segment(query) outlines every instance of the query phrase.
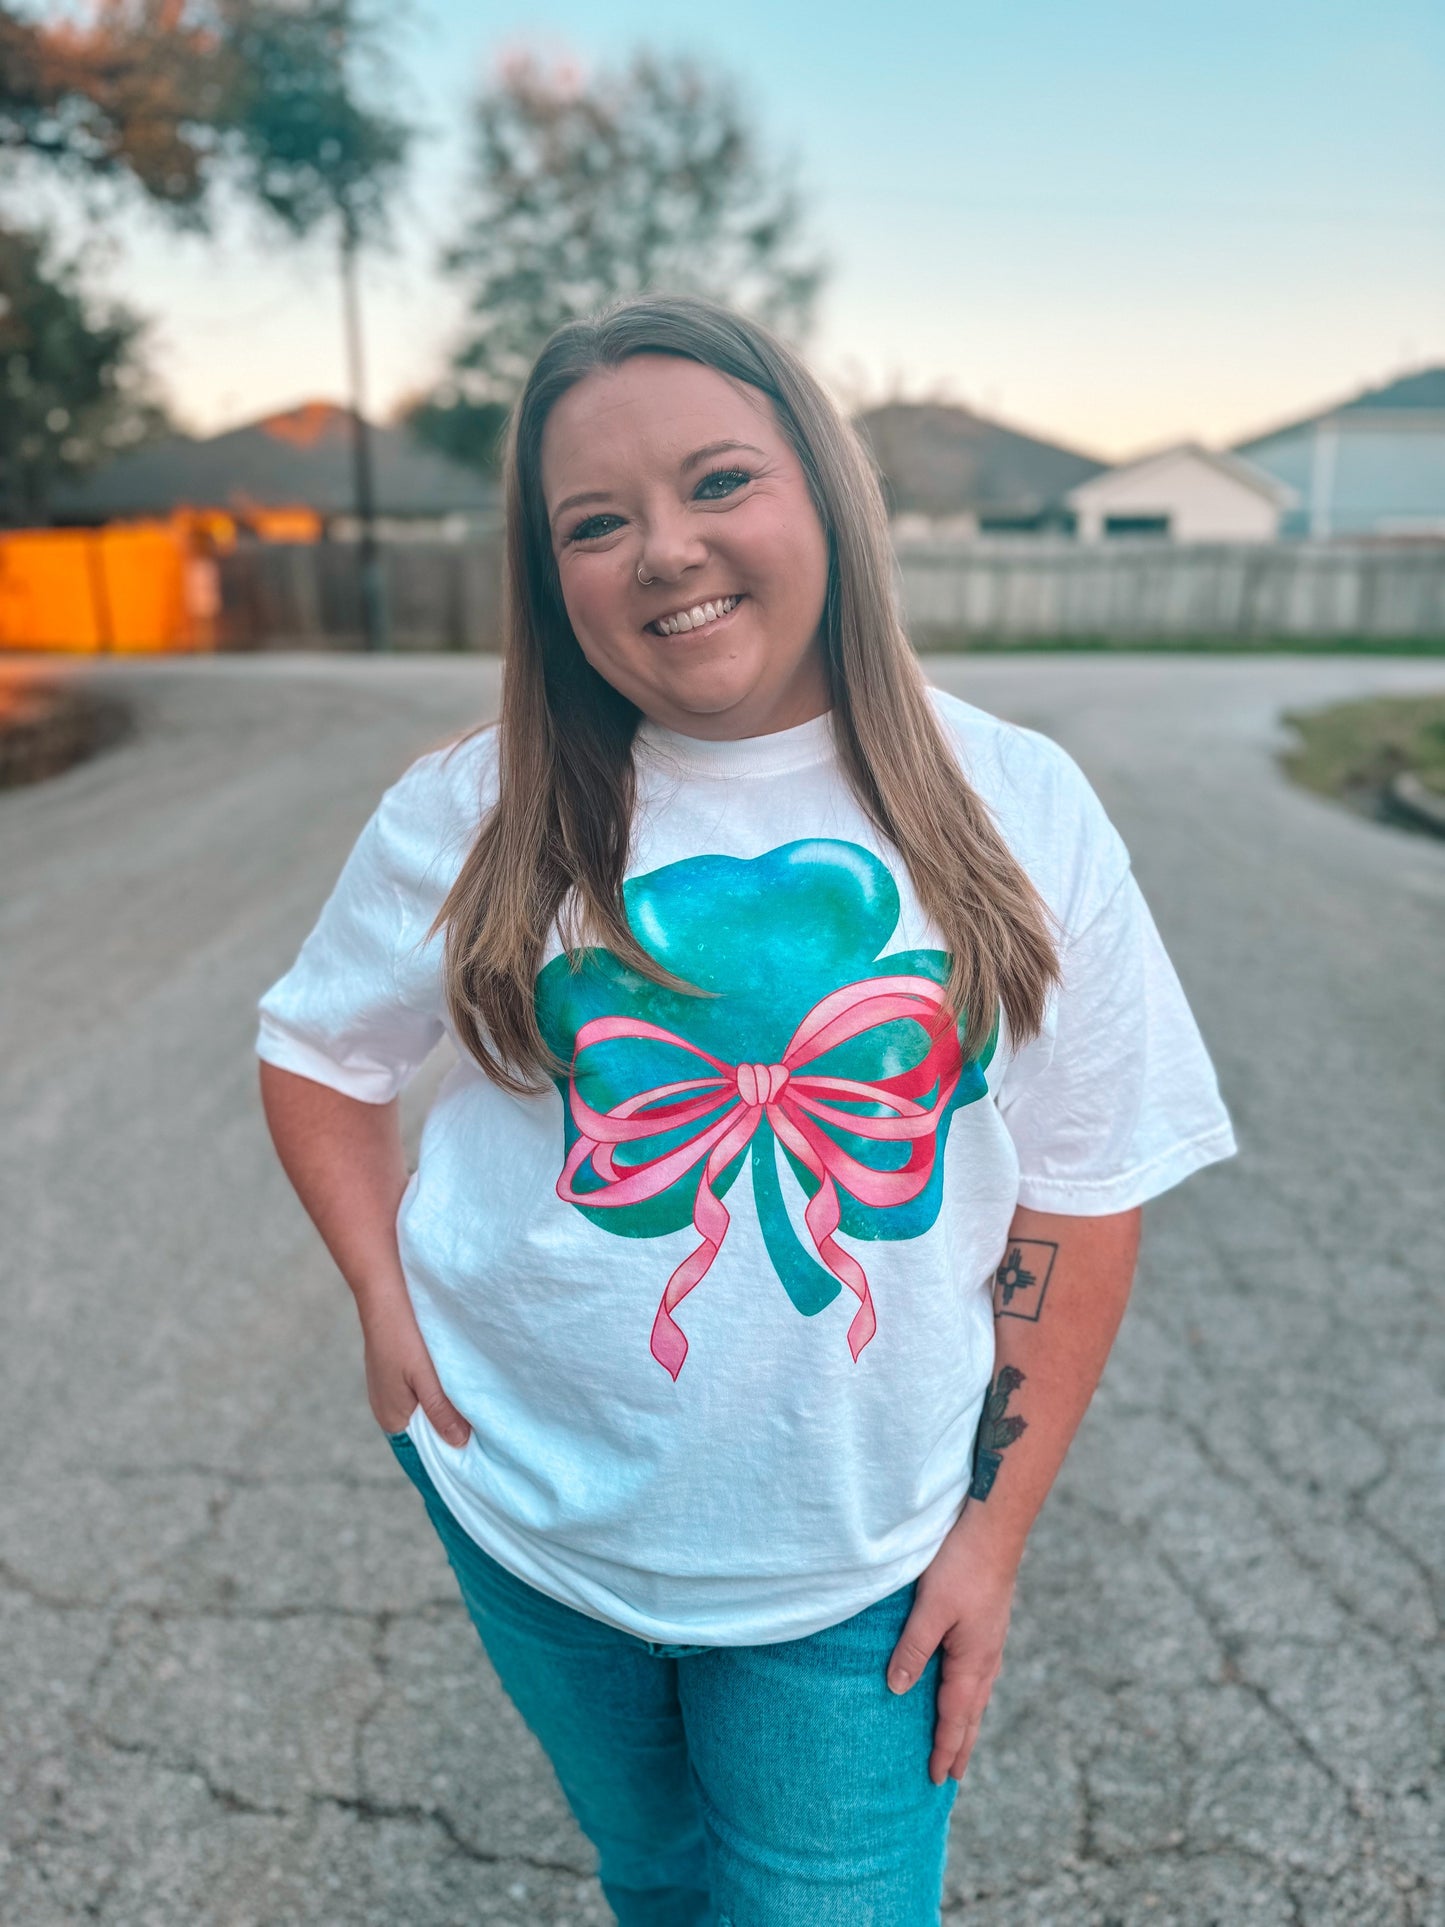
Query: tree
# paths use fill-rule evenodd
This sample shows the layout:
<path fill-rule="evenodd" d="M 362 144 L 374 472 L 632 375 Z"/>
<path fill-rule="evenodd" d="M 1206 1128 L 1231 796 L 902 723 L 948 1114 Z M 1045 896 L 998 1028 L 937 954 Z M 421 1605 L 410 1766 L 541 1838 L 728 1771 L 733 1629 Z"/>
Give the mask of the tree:
<path fill-rule="evenodd" d="M 763 155 L 730 84 L 684 58 L 664 60 L 641 53 L 622 71 L 585 78 L 568 66 L 547 71 L 531 55 L 514 56 L 475 104 L 473 208 L 460 238 L 442 264 L 468 291 L 469 333 L 452 362 L 450 395 L 474 402 L 511 402 L 544 339 L 563 321 L 591 312 L 620 296 L 652 289 L 712 295 L 794 337 L 806 334 L 825 267 L 800 244 L 801 210 L 795 189 Z"/>
<path fill-rule="evenodd" d="M 74 263 L 53 263 L 48 243 L 39 233 L 0 231 L 0 523 L 39 519 L 55 479 L 80 474 L 166 425 L 164 412 L 152 395 L 135 350 L 143 325 L 122 307 L 96 312 L 82 293 Z"/>
<path fill-rule="evenodd" d="M 128 180 L 184 224 L 205 227 L 212 190 L 226 177 L 298 235 L 342 207 L 363 232 L 380 226 L 387 191 L 405 159 L 409 131 L 398 119 L 355 99 L 351 68 L 380 60 L 379 26 L 356 0 L 98 0 L 83 18 L 45 21 L 0 0 L 0 148 L 50 163 L 91 186 Z"/>
<path fill-rule="evenodd" d="M 497 400 L 473 400 L 448 382 L 432 394 L 407 402 L 398 410 L 397 418 L 420 440 L 453 459 L 493 477 L 500 468 L 501 449 L 509 414 L 508 404 Z"/>
<path fill-rule="evenodd" d="M 358 66 L 381 67 L 380 25 L 367 0 L 96 0 L 81 18 L 45 21 L 0 0 L 0 148 L 56 167 L 94 190 L 120 183 L 135 185 L 182 224 L 205 228 L 214 188 L 226 178 L 298 236 L 334 216 L 341 241 L 349 361 L 352 366 L 358 500 L 363 527 L 361 558 L 368 637 L 381 636 L 380 583 L 372 517 L 369 451 L 360 400 L 361 347 L 355 264 L 359 242 L 383 227 L 386 200 L 404 162 L 410 132 L 397 118 L 358 101 L 353 82 Z M 16 260 L 34 260 L 20 247 Z"/>

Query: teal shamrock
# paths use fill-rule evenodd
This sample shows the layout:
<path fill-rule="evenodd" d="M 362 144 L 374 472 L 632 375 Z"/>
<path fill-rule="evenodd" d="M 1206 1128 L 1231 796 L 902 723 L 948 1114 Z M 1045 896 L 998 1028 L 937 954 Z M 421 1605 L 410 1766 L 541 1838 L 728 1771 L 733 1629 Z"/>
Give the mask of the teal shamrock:
<path fill-rule="evenodd" d="M 831 1237 L 833 1229 L 859 1240 L 910 1239 L 930 1228 L 940 1207 L 946 1137 L 953 1112 L 985 1095 L 996 1030 L 978 1059 L 965 1064 L 938 1007 L 949 961 L 940 949 L 884 952 L 900 915 L 897 885 L 881 859 L 854 843 L 807 838 L 750 860 L 705 854 L 668 865 L 624 884 L 628 920 L 643 947 L 665 967 L 710 995 L 692 996 L 655 985 L 597 946 L 551 960 L 536 980 L 536 1005 L 542 1036 L 571 1069 L 558 1083 L 565 1105 L 564 1171 L 558 1189 L 593 1222 L 615 1235 L 647 1239 L 695 1226 L 705 1242 L 671 1279 L 652 1348 L 675 1375 L 687 1346 L 669 1312 L 704 1273 L 725 1234 L 728 1214 L 717 1206 L 747 1161 L 769 1260 L 797 1310 L 812 1316 L 849 1286 L 863 1307 L 849 1338 L 856 1355 L 873 1331 L 863 1270 Z M 784 1202 L 780 1155 L 806 1199 L 811 1252 L 796 1232 Z"/>

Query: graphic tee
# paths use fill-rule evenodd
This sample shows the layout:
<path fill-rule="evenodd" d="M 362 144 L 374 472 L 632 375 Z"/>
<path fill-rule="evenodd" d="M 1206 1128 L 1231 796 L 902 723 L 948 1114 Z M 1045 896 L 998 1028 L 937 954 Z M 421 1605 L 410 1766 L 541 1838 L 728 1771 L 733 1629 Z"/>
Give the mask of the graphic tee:
<path fill-rule="evenodd" d="M 1130 1209 L 1235 1148 L 1209 1059 L 1116 833 L 1080 770 L 1052 741 L 934 691 L 933 701 L 965 772 L 1055 918 L 1063 973 L 1040 1035 L 1017 1049 L 1001 1024 L 976 1057 L 964 1060 L 956 1027 L 937 1023 L 948 959 L 895 850 L 880 839 L 847 787 L 826 716 L 773 735 L 717 744 L 642 725 L 626 912 L 642 946 L 702 996 L 656 986 L 597 946 L 566 957 L 554 934 L 535 985 L 540 1028 L 568 1070 L 552 1090 L 522 1099 L 498 1089 L 460 1046 L 432 1107 L 396 1223 L 402 1264 L 420 1328 L 447 1394 L 473 1428 L 465 1447 L 448 1446 L 417 1410 L 407 1428 L 442 1498 L 477 1544 L 520 1578 L 572 1607 L 652 1641 L 728 1646 L 800 1637 L 846 1618 L 918 1576 L 959 1514 L 994 1359 L 992 1285 L 1016 1206 L 1091 1216 Z M 368 1103 L 389 1102 L 446 1036 L 441 939 L 425 935 L 496 793 L 496 731 L 421 758 L 381 800 L 293 967 L 260 1001 L 262 1058 Z"/>

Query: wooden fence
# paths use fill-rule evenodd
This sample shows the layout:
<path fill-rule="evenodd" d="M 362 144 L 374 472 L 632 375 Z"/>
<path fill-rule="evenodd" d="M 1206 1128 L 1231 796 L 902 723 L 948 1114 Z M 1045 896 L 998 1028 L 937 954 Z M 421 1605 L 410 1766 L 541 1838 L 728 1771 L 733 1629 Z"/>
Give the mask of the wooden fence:
<path fill-rule="evenodd" d="M 357 546 L 351 542 L 327 541 L 309 544 L 245 544 L 219 557 L 223 646 L 232 649 L 346 649 L 361 646 L 362 632 Z M 382 545 L 382 567 L 391 646 L 399 650 L 495 651 L 500 645 L 501 559 L 499 529 L 461 541 L 411 541 Z"/>
<path fill-rule="evenodd" d="M 902 597 L 914 640 L 1073 638 L 1445 638 L 1445 543 L 1384 545 L 1289 542 L 1270 544 L 1171 544 L 1155 540 L 1118 538 L 1095 544 L 1054 537 L 1016 537 L 901 545 L 898 560 Z"/>
<path fill-rule="evenodd" d="M 901 545 L 896 564 L 910 632 L 921 646 L 978 639 L 1087 638 L 1445 638 L 1445 544 L 1379 546 L 1297 542 L 1266 545 L 1181 545 L 1120 538 L 1096 545 L 1051 536 Z M 245 546 L 221 556 L 222 646 L 234 648 L 347 648 L 359 646 L 361 629 L 356 547 L 348 542 Z M 383 561 L 392 646 L 400 650 L 495 650 L 500 646 L 501 536 L 496 530 L 463 542 L 408 542 L 385 546 Z"/>

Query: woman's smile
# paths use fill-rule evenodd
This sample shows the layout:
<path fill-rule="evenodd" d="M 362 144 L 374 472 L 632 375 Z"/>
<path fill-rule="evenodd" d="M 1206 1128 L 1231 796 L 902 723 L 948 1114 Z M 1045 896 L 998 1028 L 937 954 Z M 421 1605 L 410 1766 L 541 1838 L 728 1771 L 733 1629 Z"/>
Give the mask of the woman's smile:
<path fill-rule="evenodd" d="M 670 636 L 680 633 L 713 633 L 729 619 L 744 598 L 740 593 L 722 597 L 699 600 L 644 625 L 647 632 L 662 636 Z"/>

